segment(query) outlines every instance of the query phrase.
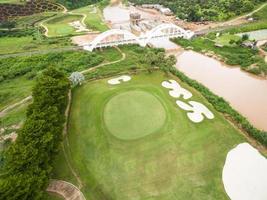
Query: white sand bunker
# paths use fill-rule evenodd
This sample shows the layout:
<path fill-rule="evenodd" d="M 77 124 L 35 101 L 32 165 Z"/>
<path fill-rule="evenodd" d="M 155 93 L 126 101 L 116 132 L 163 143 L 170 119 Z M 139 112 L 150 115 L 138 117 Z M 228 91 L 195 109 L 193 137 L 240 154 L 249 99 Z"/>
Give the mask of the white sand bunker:
<path fill-rule="evenodd" d="M 170 96 L 174 97 L 175 98 L 180 98 L 178 97 L 183 96 L 184 99 L 188 99 L 192 97 L 192 93 L 185 89 L 180 86 L 179 83 L 178 83 L 174 80 L 168 80 L 170 81 L 166 81 L 162 82 L 162 86 L 168 89 L 171 89 L 171 91 L 169 91 Z"/>
<path fill-rule="evenodd" d="M 267 159 L 260 154 L 257 150 L 247 143 L 242 143 L 228 153 L 223 171 L 222 177 L 225 189 L 229 197 L 233 200 L 267 200 Z"/>
<path fill-rule="evenodd" d="M 76 21 L 69 23 L 69 25 L 75 28 L 76 30 L 77 28 L 76 32 L 90 31 L 88 30 L 90 29 L 88 29 L 79 21 Z"/>
<path fill-rule="evenodd" d="M 188 118 L 192 121 L 196 123 L 202 122 L 204 120 L 204 116 L 205 116 L 209 119 L 213 119 L 214 117 L 213 113 L 205 106 L 202 104 L 198 102 L 193 101 L 189 101 L 189 103 L 190 105 L 179 100 L 177 100 L 176 103 L 180 108 L 186 111 L 192 111 L 188 113 L 187 114 Z"/>
<path fill-rule="evenodd" d="M 122 82 L 126 82 L 131 80 L 131 77 L 126 75 L 124 75 L 122 76 L 108 80 L 108 83 L 112 85 L 116 85 L 122 83 Z"/>

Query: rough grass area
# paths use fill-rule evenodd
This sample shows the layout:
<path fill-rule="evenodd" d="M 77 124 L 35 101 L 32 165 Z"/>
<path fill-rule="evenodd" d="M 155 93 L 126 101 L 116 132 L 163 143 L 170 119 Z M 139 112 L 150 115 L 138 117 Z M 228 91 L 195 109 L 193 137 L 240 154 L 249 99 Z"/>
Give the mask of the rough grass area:
<path fill-rule="evenodd" d="M 0 37 L 0 55 L 26 52 L 25 55 L 29 51 L 37 51 L 41 52 L 43 51 L 47 51 L 51 49 L 69 47 L 73 46 L 69 41 L 67 38 L 57 38 L 57 40 L 51 39 L 44 39 L 38 38 L 31 36 L 23 36 L 21 37 Z"/>
<path fill-rule="evenodd" d="M 17 102 L 31 94 L 32 86 L 34 82 L 34 78 L 43 70 L 50 66 L 53 66 L 68 74 L 75 71 L 81 71 L 95 66 L 101 63 L 105 63 L 117 60 L 121 58 L 121 55 L 116 49 L 110 48 L 104 51 L 94 52 L 94 53 L 83 51 L 70 51 L 55 53 L 51 53 L 42 55 L 24 56 L 19 57 L 9 58 L 0 59 L 0 89 L 0 111 L 7 106 Z"/>
<path fill-rule="evenodd" d="M 48 36 L 53 37 L 59 37 L 64 36 L 81 34 L 82 33 L 77 33 L 75 28 L 68 24 L 75 21 L 81 21 L 82 19 L 82 15 L 66 14 L 61 14 L 45 22 L 44 24 L 48 29 Z"/>
<path fill-rule="evenodd" d="M 144 200 L 151 199 L 177 200 L 192 199 L 204 200 L 211 199 L 228 199 L 222 184 L 222 170 L 227 153 L 231 149 L 236 145 L 244 141 L 244 139 L 235 128 L 213 109 L 205 99 L 195 90 L 182 83 L 176 78 L 160 72 L 144 73 L 136 75 L 131 75 L 132 81 L 111 87 L 107 82 L 108 78 L 89 82 L 74 90 L 69 123 L 69 131 L 65 143 L 72 166 L 82 181 L 83 186 L 82 190 L 88 200 L 103 199 L 129 200 L 134 199 Z M 105 106 L 113 96 L 121 94 L 126 91 L 144 91 L 153 95 L 161 102 L 166 110 L 166 121 L 160 130 L 135 140 L 122 140 L 115 137 L 104 128 L 103 115 Z M 194 94 L 191 100 L 200 102 L 207 106 L 215 115 L 215 119 L 211 120 L 205 119 L 201 124 L 194 124 L 187 118 L 186 113 L 175 104 L 175 99 L 170 96 L 167 89 L 161 86 L 161 82 L 169 79 L 174 79 Z M 62 162 L 56 162 L 56 169 L 55 178 L 67 176 L 61 174 Z M 136 112 L 131 108 L 128 112 Z M 123 124 L 116 124 L 122 127 Z"/>

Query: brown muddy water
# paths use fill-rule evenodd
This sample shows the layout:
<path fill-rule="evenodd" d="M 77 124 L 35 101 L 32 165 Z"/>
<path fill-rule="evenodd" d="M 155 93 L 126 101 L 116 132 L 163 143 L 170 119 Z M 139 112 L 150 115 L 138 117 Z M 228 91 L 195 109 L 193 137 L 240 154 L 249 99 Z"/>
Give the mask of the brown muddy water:
<path fill-rule="evenodd" d="M 267 80 L 254 76 L 242 71 L 237 67 L 231 67 L 225 66 L 216 60 L 195 52 L 191 51 L 185 51 L 181 54 L 177 55 L 177 62 L 176 67 L 181 71 L 191 78 L 196 80 L 201 83 L 207 87 L 216 94 L 222 97 L 230 103 L 232 107 L 238 111 L 244 116 L 253 124 L 258 128 L 263 130 L 267 130 Z"/>

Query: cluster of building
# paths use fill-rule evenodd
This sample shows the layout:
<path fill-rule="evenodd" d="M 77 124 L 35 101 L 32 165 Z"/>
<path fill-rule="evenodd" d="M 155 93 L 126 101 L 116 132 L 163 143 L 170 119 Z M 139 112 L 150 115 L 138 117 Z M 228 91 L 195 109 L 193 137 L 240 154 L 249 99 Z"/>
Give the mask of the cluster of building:
<path fill-rule="evenodd" d="M 139 34 L 144 33 L 161 24 L 161 21 L 157 20 L 144 20 L 141 18 L 141 14 L 137 13 L 131 13 L 130 16 L 130 26 L 131 32 L 132 32 L 137 35 L 141 35 Z"/>
<path fill-rule="evenodd" d="M 145 4 L 141 5 L 142 8 L 153 9 L 157 10 L 161 13 L 167 16 L 169 16 L 173 15 L 173 13 L 170 9 L 163 6 L 164 5 L 156 4 Z"/>

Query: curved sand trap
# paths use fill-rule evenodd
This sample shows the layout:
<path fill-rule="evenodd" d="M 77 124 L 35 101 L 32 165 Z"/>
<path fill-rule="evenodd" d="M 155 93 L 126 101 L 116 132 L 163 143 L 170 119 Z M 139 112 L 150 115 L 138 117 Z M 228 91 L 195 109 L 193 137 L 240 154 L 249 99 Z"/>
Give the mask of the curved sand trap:
<path fill-rule="evenodd" d="M 262 156 L 257 150 L 247 143 L 243 143 L 238 145 L 238 146 L 230 151 L 227 156 L 223 171 L 222 177 L 225 189 L 229 197 L 233 200 L 267 200 L 267 159 Z"/>
<path fill-rule="evenodd" d="M 122 76 L 108 80 L 108 83 L 112 85 L 116 85 L 121 83 L 122 82 L 126 82 L 131 80 L 131 77 L 126 75 L 124 75 Z"/>
<path fill-rule="evenodd" d="M 186 111 L 193 111 L 189 113 L 187 113 L 188 118 L 192 121 L 196 123 L 203 121 L 205 115 L 208 119 L 213 119 L 214 117 L 213 113 L 205 106 L 202 104 L 198 102 L 193 101 L 189 101 L 189 103 L 190 105 L 179 100 L 177 100 L 176 103 L 180 108 Z"/>
<path fill-rule="evenodd" d="M 175 98 L 180 98 L 178 97 L 183 96 L 184 99 L 188 99 L 192 97 L 192 93 L 185 89 L 180 86 L 179 83 L 178 83 L 174 80 L 170 80 L 168 81 L 164 81 L 162 82 L 162 86 L 168 89 L 171 89 L 171 91 L 169 91 L 170 96 L 174 97 Z"/>

